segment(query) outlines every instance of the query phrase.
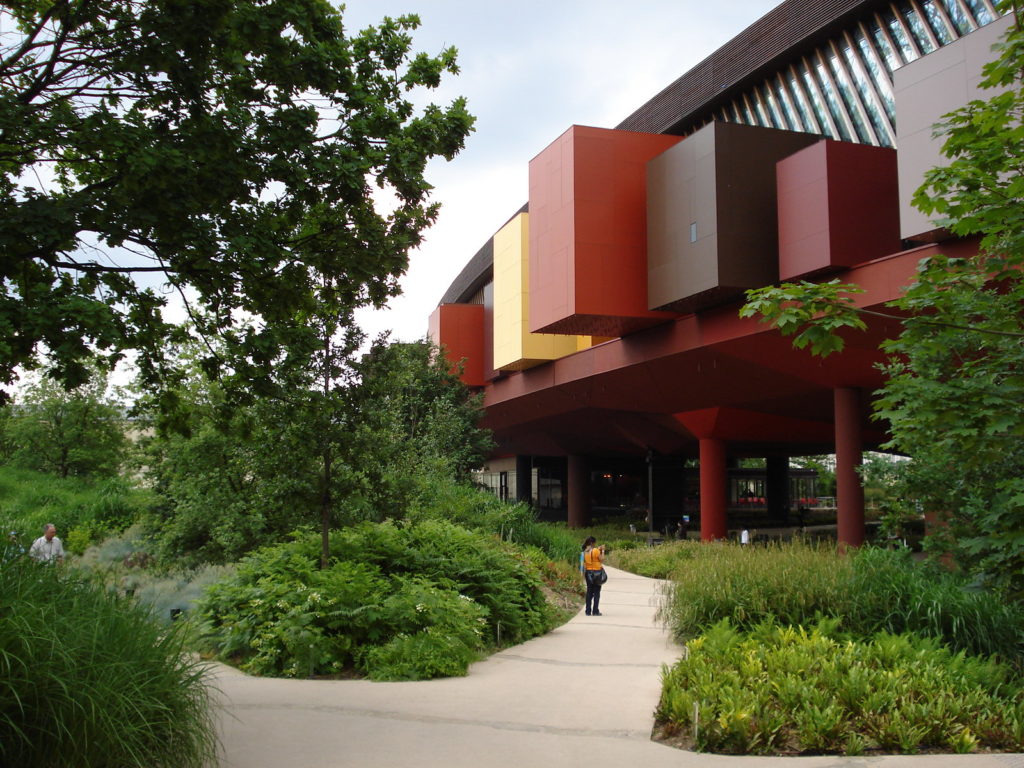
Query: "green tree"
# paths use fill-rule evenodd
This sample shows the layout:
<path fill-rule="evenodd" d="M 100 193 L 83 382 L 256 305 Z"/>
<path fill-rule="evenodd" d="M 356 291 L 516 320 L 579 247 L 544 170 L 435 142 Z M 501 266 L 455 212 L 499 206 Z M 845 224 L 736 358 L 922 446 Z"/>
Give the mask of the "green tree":
<path fill-rule="evenodd" d="M 71 392 L 45 376 L 26 388 L 20 401 L 8 405 L 3 409 L 8 413 L 2 421 L 4 433 L 0 441 L 6 444 L 11 465 L 61 476 L 112 476 L 118 473 L 126 456 L 128 445 L 126 434 L 129 425 L 124 415 L 125 408 L 110 391 L 106 377 L 100 372 L 94 371 L 91 380 Z"/>
<path fill-rule="evenodd" d="M 478 426 L 482 413 L 482 396 L 473 394 L 463 385 L 438 347 L 426 340 L 409 343 L 376 343 L 355 367 L 361 383 L 354 392 L 360 427 L 360 453 L 374 458 L 366 467 L 373 506 L 391 516 L 399 516 L 422 487 L 422 479 L 431 477 L 466 483 L 471 470 L 481 465 L 493 445 L 490 432 Z"/>
<path fill-rule="evenodd" d="M 110 363 L 137 349 L 140 374 L 151 389 L 175 373 L 165 350 L 185 332 L 162 318 L 166 289 L 184 301 L 201 336 L 225 338 L 230 355 L 218 355 L 212 343 L 201 363 L 213 375 L 226 367 L 241 381 L 260 382 L 289 347 L 312 343 L 295 318 L 311 309 L 340 316 L 353 306 L 382 303 L 398 290 L 397 279 L 407 267 L 407 254 L 438 214 L 423 172 L 432 156 L 454 157 L 474 122 L 460 97 L 446 107 L 423 103 L 422 92 L 437 88 L 445 74 L 458 71 L 453 47 L 435 56 L 411 53 L 411 33 L 420 23 L 415 15 L 384 19 L 378 26 L 350 34 L 339 11 L 324 0 L 105 0 L 10 0 L 0 10 L 0 208 L 0 382 L 11 382 L 17 367 L 33 367 L 46 350 L 51 374 L 73 386 L 88 379 L 87 361 L 96 354 Z M 171 387 L 160 402 L 166 411 L 175 405 Z"/>
<path fill-rule="evenodd" d="M 363 356 L 341 341 L 331 347 L 329 379 L 322 378 L 321 358 L 296 371 L 281 370 L 277 395 L 239 406 L 228 401 L 220 383 L 210 381 L 195 362 L 185 366 L 192 373 L 178 394 L 190 414 L 187 434 L 171 433 L 153 436 L 148 464 L 155 486 L 165 500 L 154 521 L 165 556 L 211 562 L 230 562 L 256 546 L 282 540 L 291 530 L 320 523 L 322 541 L 332 529 L 366 519 L 403 518 L 408 505 L 434 481 L 459 482 L 482 458 L 489 446 L 489 434 L 475 426 L 480 417 L 480 402 L 451 374 L 436 348 L 426 342 L 390 343 L 381 339 Z"/>
<path fill-rule="evenodd" d="M 998 57 L 985 67 L 982 86 L 995 92 L 990 98 L 976 100 L 948 115 L 937 128 L 948 163 L 927 173 L 925 183 L 914 195 L 914 204 L 956 235 L 979 238 L 979 254 L 970 260 L 937 256 L 921 260 L 914 281 L 892 305 L 893 314 L 866 312 L 853 306 L 858 287 L 837 282 L 789 284 L 750 292 L 742 315 L 761 315 L 787 334 L 795 334 L 795 343 L 823 355 L 842 349 L 842 328 L 863 328 L 867 317 L 876 313 L 903 322 L 901 335 L 884 343 L 886 382 L 876 401 L 876 416 L 887 421 L 892 435 L 890 447 L 914 458 L 905 468 L 908 487 L 929 509 L 947 515 L 949 522 L 940 546 L 954 550 L 961 561 L 992 582 L 1020 593 L 1024 588 L 1024 396 L 1024 224 L 1024 179 L 1024 15 L 1014 2 L 1002 4 L 1015 15 L 1015 22 L 998 48 Z"/>

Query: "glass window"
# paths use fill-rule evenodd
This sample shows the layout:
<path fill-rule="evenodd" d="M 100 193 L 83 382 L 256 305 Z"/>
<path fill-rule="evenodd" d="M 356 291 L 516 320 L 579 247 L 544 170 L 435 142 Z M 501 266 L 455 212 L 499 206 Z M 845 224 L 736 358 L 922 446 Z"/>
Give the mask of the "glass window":
<path fill-rule="evenodd" d="M 803 131 L 804 127 L 800 116 L 787 90 L 781 75 L 776 75 L 775 80 L 769 84 L 776 95 L 776 100 L 782 110 L 789 128 L 796 131 Z"/>
<path fill-rule="evenodd" d="M 926 19 L 934 35 L 940 46 L 949 44 L 955 39 L 952 31 L 942 9 L 938 6 L 937 1 L 929 0 L 922 0 L 920 5 Z"/>
<path fill-rule="evenodd" d="M 994 17 L 984 0 L 965 0 L 965 4 L 973 14 L 979 26 L 994 22 Z"/>
<path fill-rule="evenodd" d="M 745 95 L 739 103 L 740 111 L 741 109 L 742 118 L 741 122 L 750 125 L 758 125 L 757 121 L 752 113 L 748 102 Z"/>
<path fill-rule="evenodd" d="M 784 114 L 768 84 L 763 84 L 758 91 L 761 103 L 765 106 L 773 128 L 786 129 L 788 127 Z"/>
<path fill-rule="evenodd" d="M 957 0 L 941 0 L 947 15 L 954 27 L 957 34 L 960 36 L 966 35 L 975 29 L 971 19 Z"/>
<path fill-rule="evenodd" d="M 832 127 L 832 120 L 822 100 L 820 87 L 810 71 L 802 61 L 798 66 L 798 70 L 806 86 L 807 93 L 821 129 L 820 133 L 836 139 L 835 131 Z"/>
<path fill-rule="evenodd" d="M 875 91 L 865 72 L 861 61 L 848 42 L 844 42 L 841 47 L 848 69 L 854 80 L 869 122 L 870 121 L 876 137 L 876 142 L 885 146 L 892 146 L 889 121 L 880 106 L 882 100 Z"/>
<path fill-rule="evenodd" d="M 886 19 L 889 33 L 893 42 L 899 51 L 904 62 L 908 63 L 919 58 L 918 50 L 912 42 L 900 19 L 894 14 L 888 12 Z"/>
<path fill-rule="evenodd" d="M 901 5 L 900 9 L 908 27 L 920 51 L 924 54 L 932 52 L 936 47 L 923 21 L 915 9 L 909 3 Z"/>
<path fill-rule="evenodd" d="M 869 24 L 869 29 L 875 50 L 877 50 L 886 69 L 890 78 L 895 70 L 900 67 L 904 63 L 899 53 L 892 43 L 884 28 L 877 19 Z"/>
<path fill-rule="evenodd" d="M 755 92 L 752 96 L 745 94 L 744 97 L 745 102 L 748 106 L 748 112 L 752 115 L 754 122 L 751 124 L 766 127 L 772 127 L 765 110 Z"/>
<path fill-rule="evenodd" d="M 788 89 L 794 100 L 806 131 L 814 133 L 821 133 L 822 129 L 819 125 L 810 105 L 809 97 L 804 92 L 803 87 L 793 69 L 791 68 L 786 74 Z"/>
<path fill-rule="evenodd" d="M 866 70 L 874 85 L 874 91 L 880 97 L 889 125 L 895 125 L 895 105 L 891 78 L 884 71 L 884 60 L 879 56 L 877 51 L 868 39 L 859 31 L 853 35 L 858 45 L 860 60 L 864 63 Z"/>
<path fill-rule="evenodd" d="M 871 132 L 865 123 L 853 84 L 849 75 L 833 50 L 829 50 L 824 56 L 842 101 L 841 105 L 849 119 L 860 143 L 873 144 L 875 142 Z"/>
<path fill-rule="evenodd" d="M 815 75 L 833 122 L 839 134 L 838 138 L 845 141 L 854 141 L 845 117 L 845 113 L 839 97 L 829 77 L 827 69 L 819 55 L 815 64 Z"/>

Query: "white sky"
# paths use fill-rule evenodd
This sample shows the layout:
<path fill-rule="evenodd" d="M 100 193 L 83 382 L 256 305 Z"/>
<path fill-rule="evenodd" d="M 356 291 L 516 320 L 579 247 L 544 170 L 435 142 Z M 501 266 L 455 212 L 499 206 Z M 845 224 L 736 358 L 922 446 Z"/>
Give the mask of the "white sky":
<path fill-rule="evenodd" d="M 349 29 L 359 30 L 388 16 L 417 13 L 423 24 L 415 33 L 413 50 L 435 54 L 450 44 L 459 49 L 460 76 L 448 78 L 430 100 L 446 106 L 456 96 L 464 94 L 477 121 L 462 153 L 451 162 L 434 161 L 427 173 L 442 211 L 419 249 L 411 253 L 409 270 L 402 282 L 403 294 L 393 299 L 386 310 L 360 312 L 359 322 L 371 337 L 390 329 L 394 340 L 412 341 L 426 335 L 428 317 L 463 266 L 528 198 L 528 161 L 573 124 L 611 128 L 669 84 L 775 6 L 781 0 L 632 0 L 519 0 L 513 3 L 490 0 L 349 0 L 344 15 Z"/>

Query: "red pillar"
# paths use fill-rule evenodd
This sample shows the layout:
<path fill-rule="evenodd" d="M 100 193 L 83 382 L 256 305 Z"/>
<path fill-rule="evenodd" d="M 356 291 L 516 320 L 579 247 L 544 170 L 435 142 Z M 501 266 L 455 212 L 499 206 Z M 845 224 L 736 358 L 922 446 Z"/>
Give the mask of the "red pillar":
<path fill-rule="evenodd" d="M 586 526 L 589 521 L 589 470 L 587 461 L 583 456 L 568 455 L 567 480 L 568 504 L 568 528 L 577 528 Z"/>
<path fill-rule="evenodd" d="M 836 484 L 838 515 L 838 539 L 840 546 L 859 546 L 864 543 L 865 533 L 864 495 L 860 477 L 857 471 L 862 462 L 862 416 L 861 393 L 858 388 L 836 388 L 834 392 L 834 409 L 836 457 Z"/>
<path fill-rule="evenodd" d="M 719 439 L 701 438 L 700 443 L 700 503 L 701 519 L 700 523 L 701 539 L 707 541 L 727 538 L 727 482 L 725 441 Z"/>

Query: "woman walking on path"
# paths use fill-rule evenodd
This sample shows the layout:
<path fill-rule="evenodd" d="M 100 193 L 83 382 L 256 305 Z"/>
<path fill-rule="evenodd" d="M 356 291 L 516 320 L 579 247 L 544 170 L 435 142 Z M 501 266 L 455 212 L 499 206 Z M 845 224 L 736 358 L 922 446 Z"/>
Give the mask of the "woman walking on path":
<path fill-rule="evenodd" d="M 586 615 L 600 616 L 599 606 L 602 581 L 604 575 L 603 560 L 605 549 L 604 545 L 597 546 L 595 537 L 590 536 L 585 541 L 582 547 L 581 560 L 581 567 L 586 583 Z"/>

